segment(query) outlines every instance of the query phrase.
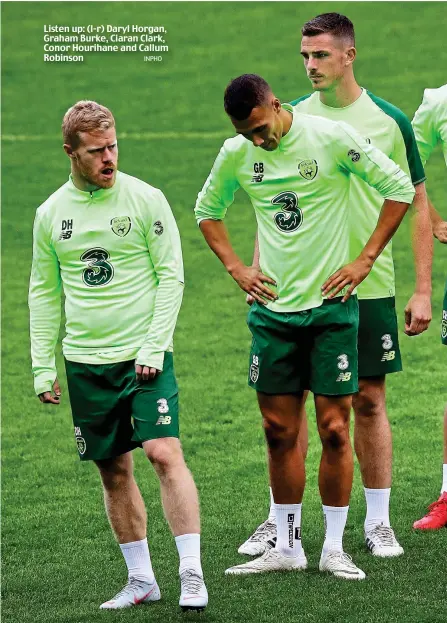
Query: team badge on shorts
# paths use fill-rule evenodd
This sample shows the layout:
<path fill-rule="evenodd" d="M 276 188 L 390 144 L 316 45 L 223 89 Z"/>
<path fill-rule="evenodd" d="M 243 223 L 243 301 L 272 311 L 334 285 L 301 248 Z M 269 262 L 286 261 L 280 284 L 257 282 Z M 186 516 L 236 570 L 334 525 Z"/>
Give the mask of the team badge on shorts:
<path fill-rule="evenodd" d="M 86 442 L 84 438 L 82 437 L 76 437 L 76 442 L 78 451 L 81 456 L 82 456 L 85 454 L 86 450 Z"/>
<path fill-rule="evenodd" d="M 298 170 L 300 174 L 304 179 L 311 180 L 315 178 L 317 174 L 318 170 L 318 165 L 316 160 L 311 159 L 307 159 L 302 161 L 298 164 Z"/>
<path fill-rule="evenodd" d="M 447 311 L 445 310 L 443 310 L 443 316 L 441 324 L 441 336 L 443 340 L 447 338 Z"/>
<path fill-rule="evenodd" d="M 254 383 L 256 383 L 259 377 L 259 361 L 258 356 L 254 355 L 253 354 L 252 362 L 249 373 L 250 375 L 250 380 Z"/>
<path fill-rule="evenodd" d="M 130 217 L 126 216 L 116 217 L 111 220 L 111 229 L 117 236 L 122 237 L 126 236 L 129 232 L 131 228 L 131 221 Z"/>

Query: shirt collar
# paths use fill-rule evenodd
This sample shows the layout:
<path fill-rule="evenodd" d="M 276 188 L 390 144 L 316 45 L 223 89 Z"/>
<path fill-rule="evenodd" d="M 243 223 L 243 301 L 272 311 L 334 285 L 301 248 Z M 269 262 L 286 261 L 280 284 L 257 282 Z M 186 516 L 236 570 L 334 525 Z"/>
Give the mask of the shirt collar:
<path fill-rule="evenodd" d="M 71 172 L 69 176 L 68 182 L 70 189 L 74 192 L 81 198 L 83 198 L 89 201 L 93 199 L 100 200 L 110 197 L 117 192 L 120 181 L 120 173 L 118 170 L 117 173 L 114 185 L 110 188 L 105 189 L 101 188 L 96 189 L 91 191 L 84 191 L 77 188 L 74 183 Z"/>

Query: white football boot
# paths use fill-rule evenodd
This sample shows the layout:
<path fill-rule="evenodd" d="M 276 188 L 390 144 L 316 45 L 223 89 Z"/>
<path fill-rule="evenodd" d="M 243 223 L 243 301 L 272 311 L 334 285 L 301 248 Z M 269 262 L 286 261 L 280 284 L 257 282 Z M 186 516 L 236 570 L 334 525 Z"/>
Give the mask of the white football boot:
<path fill-rule="evenodd" d="M 303 570 L 307 568 L 307 560 L 304 551 L 297 557 L 289 557 L 282 555 L 276 548 L 270 548 L 263 555 L 249 562 L 228 568 L 224 573 L 231 575 L 261 573 L 275 571 L 286 571 Z"/>
<path fill-rule="evenodd" d="M 395 537 L 394 531 L 391 527 L 380 524 L 365 532 L 365 538 L 366 546 L 374 556 L 381 557 L 394 557 L 402 555 L 404 551 Z"/>
<path fill-rule="evenodd" d="M 271 548 L 275 547 L 277 534 L 277 527 L 275 521 L 274 521 L 268 519 L 258 526 L 258 527 L 255 531 L 238 549 L 238 553 L 253 556 L 259 556 Z"/>
<path fill-rule="evenodd" d="M 181 593 L 179 604 L 182 610 L 202 610 L 208 605 L 208 593 L 204 581 L 203 576 L 200 572 L 193 568 L 188 568 L 180 571 Z"/>
<path fill-rule="evenodd" d="M 160 600 L 161 596 L 157 582 L 155 580 L 152 584 L 136 578 L 131 577 L 128 582 L 121 591 L 120 591 L 110 600 L 101 604 L 100 609 L 121 609 L 126 608 L 143 603 L 147 603 Z"/>
<path fill-rule="evenodd" d="M 365 573 L 354 564 L 351 557 L 343 551 L 335 550 L 330 550 L 326 552 L 323 551 L 321 555 L 319 566 L 320 571 L 326 571 L 337 577 L 352 580 L 362 580 L 366 578 Z"/>

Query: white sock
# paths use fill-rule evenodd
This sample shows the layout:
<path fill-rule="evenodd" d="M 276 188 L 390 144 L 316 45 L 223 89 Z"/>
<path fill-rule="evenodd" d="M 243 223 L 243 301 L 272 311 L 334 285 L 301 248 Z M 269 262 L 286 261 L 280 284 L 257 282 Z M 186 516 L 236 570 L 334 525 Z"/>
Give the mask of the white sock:
<path fill-rule="evenodd" d="M 323 505 L 323 509 L 325 525 L 325 540 L 323 546 L 323 553 L 330 550 L 343 551 L 343 536 L 348 514 L 349 506 L 339 507 L 327 506 Z"/>
<path fill-rule="evenodd" d="M 268 517 L 268 521 L 275 523 L 276 521 L 276 514 L 274 501 L 273 496 L 272 489 L 273 488 L 269 487 L 270 497 L 270 508 Z"/>
<path fill-rule="evenodd" d="M 154 573 L 152 568 L 147 538 L 145 539 L 138 541 L 120 544 L 120 548 L 124 557 L 128 570 L 128 574 L 129 578 L 134 577 L 152 584 L 155 579 Z"/>
<path fill-rule="evenodd" d="M 389 512 L 390 488 L 384 489 L 374 489 L 364 488 L 367 508 L 367 512 L 364 526 L 366 531 L 370 530 L 376 526 L 381 524 L 390 527 Z"/>
<path fill-rule="evenodd" d="M 180 560 L 180 571 L 184 570 L 185 568 L 194 569 L 202 573 L 200 554 L 200 534 L 186 534 L 175 537 L 175 540 Z"/>
<path fill-rule="evenodd" d="M 441 495 L 443 492 L 447 492 L 447 464 L 443 464 L 443 479 L 442 484 Z"/>
<path fill-rule="evenodd" d="M 302 552 L 301 535 L 301 504 L 274 504 L 277 527 L 277 536 L 276 549 L 280 551 L 284 556 L 293 557 L 299 556 Z"/>

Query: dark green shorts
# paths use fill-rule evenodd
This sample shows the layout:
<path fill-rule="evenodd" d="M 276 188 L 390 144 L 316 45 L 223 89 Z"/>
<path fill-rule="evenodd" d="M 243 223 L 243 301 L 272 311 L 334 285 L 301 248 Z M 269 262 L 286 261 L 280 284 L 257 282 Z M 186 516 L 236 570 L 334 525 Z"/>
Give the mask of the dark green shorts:
<path fill-rule="evenodd" d="M 258 391 L 269 394 L 299 393 L 309 388 L 314 394 L 329 395 L 347 395 L 358 392 L 357 353 L 358 305 L 356 296 L 341 304 L 341 298 L 327 300 L 319 307 L 300 312 L 282 313 L 274 312 L 257 303 L 253 303 L 248 314 L 248 325 L 253 336 L 249 366 L 249 385 Z"/>
<path fill-rule="evenodd" d="M 402 371 L 402 363 L 398 337 L 398 327 L 394 297 L 387 298 L 359 300 L 358 361 L 358 372 L 359 378 L 382 376 L 394 372 Z"/>
<path fill-rule="evenodd" d="M 133 360 L 113 364 L 95 365 L 65 361 L 68 387 L 77 446 L 81 460 L 97 460 L 115 457 L 141 446 L 143 441 L 159 438 L 179 436 L 178 405 L 178 389 L 173 366 L 173 354 L 167 351 L 164 358 L 164 370 L 155 379 L 145 382 L 137 383 L 135 376 L 135 364 Z"/>
<path fill-rule="evenodd" d="M 441 335 L 442 343 L 447 346 L 447 281 L 446 283 L 444 296 L 443 305 L 441 325 Z"/>

